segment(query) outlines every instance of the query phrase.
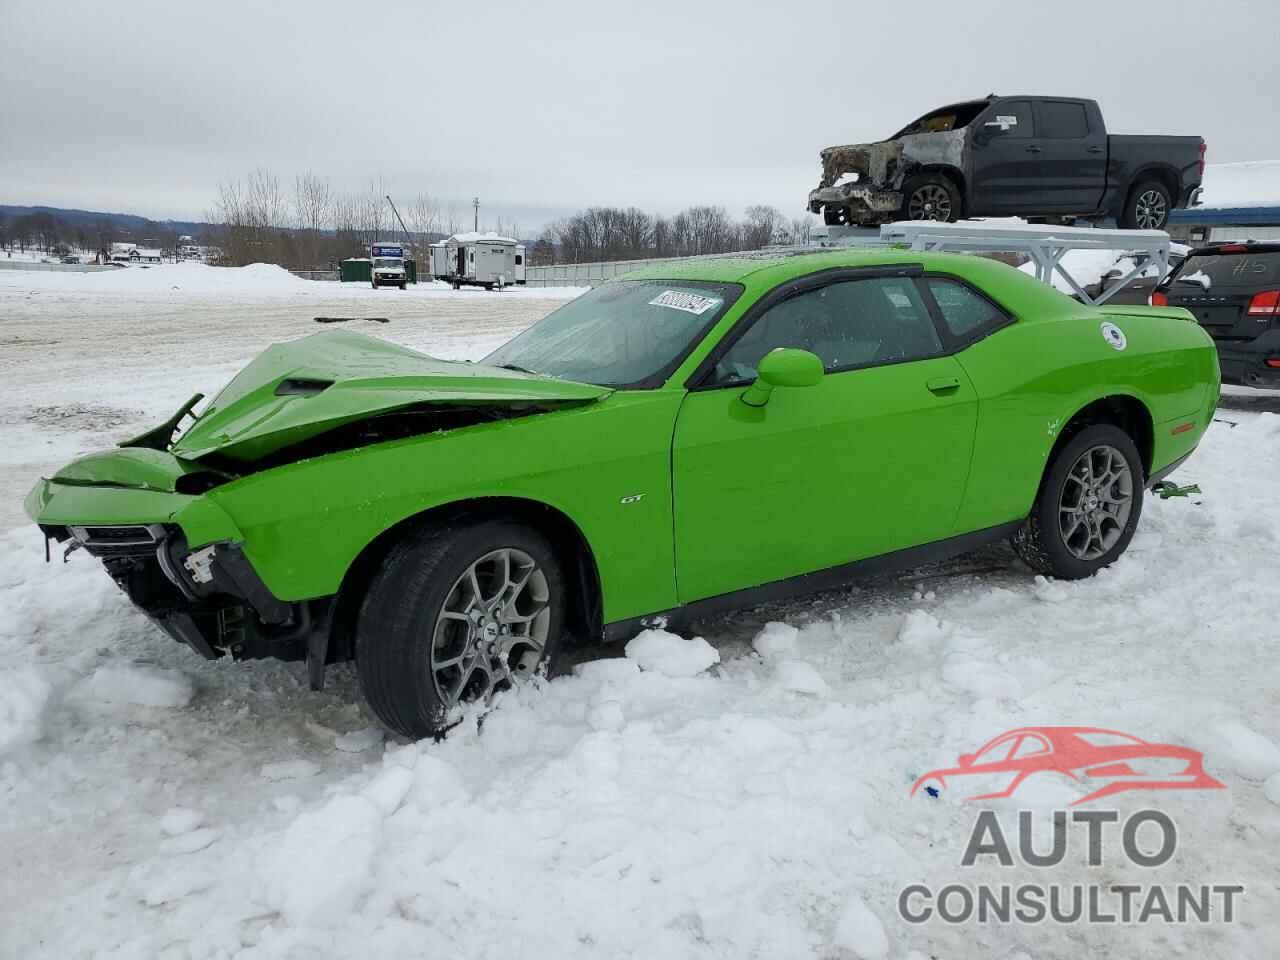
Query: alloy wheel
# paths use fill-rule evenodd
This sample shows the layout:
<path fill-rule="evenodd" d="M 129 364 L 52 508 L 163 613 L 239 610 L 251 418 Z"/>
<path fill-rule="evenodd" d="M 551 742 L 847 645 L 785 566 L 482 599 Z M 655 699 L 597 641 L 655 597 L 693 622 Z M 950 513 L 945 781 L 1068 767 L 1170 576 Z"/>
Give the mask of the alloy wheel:
<path fill-rule="evenodd" d="M 1160 229 L 1166 221 L 1168 212 L 1165 198 L 1160 191 L 1152 189 L 1144 192 L 1138 197 L 1135 208 L 1135 223 L 1141 229 Z"/>
<path fill-rule="evenodd" d="M 911 194 L 908 205 L 908 215 L 910 220 L 928 220 L 946 222 L 951 220 L 952 204 L 949 192 L 942 186 L 930 183 L 922 185 Z"/>
<path fill-rule="evenodd" d="M 1059 527 L 1063 542 L 1070 553 L 1080 560 L 1091 561 L 1106 554 L 1120 539 L 1128 522 L 1134 502 L 1134 485 L 1133 474 L 1125 457 L 1115 448 L 1105 444 L 1090 448 L 1080 455 L 1068 473 L 1060 499 L 1059 512 Z"/>
<path fill-rule="evenodd" d="M 532 676 L 543 655 L 547 643 L 551 614 L 547 576 L 529 554 L 514 548 L 504 548 L 487 553 L 469 565 L 452 586 L 436 621 L 430 652 L 431 677 L 441 703 L 450 709 L 463 701 L 481 699 L 515 681 Z"/>

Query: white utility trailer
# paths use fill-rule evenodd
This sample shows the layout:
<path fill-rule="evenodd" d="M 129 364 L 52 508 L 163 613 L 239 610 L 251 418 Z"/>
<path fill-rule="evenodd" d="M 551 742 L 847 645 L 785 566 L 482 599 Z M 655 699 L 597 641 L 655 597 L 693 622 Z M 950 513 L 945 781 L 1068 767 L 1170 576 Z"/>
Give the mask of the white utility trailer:
<path fill-rule="evenodd" d="M 523 246 L 513 239 L 492 233 L 466 233 L 455 235 L 444 241 L 442 254 L 438 257 L 435 244 L 432 249 L 432 276 L 450 283 L 457 289 L 464 285 L 481 286 L 487 289 L 501 288 L 520 282 L 524 269 Z"/>

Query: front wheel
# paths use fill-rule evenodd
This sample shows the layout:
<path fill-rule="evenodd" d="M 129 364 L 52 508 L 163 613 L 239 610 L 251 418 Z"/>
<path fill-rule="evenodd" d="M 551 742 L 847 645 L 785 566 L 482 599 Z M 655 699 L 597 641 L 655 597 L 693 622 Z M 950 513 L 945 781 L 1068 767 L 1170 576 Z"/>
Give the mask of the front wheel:
<path fill-rule="evenodd" d="M 961 197 L 954 183 L 948 178 L 939 174 L 924 174 L 910 179 L 904 186 L 901 214 L 905 220 L 922 221 L 955 222 L 961 218 Z"/>
<path fill-rule="evenodd" d="M 543 537 L 526 527 L 497 520 L 447 527 L 412 534 L 393 549 L 370 586 L 360 612 L 356 634 L 356 664 L 364 696 L 381 721 L 396 732 L 414 739 L 443 734 L 456 720 L 458 708 L 468 702 L 485 701 L 497 691 L 533 676 L 539 665 L 555 654 L 564 625 L 565 595 L 563 575 L 554 551 Z"/>
<path fill-rule="evenodd" d="M 1069 580 L 1086 578 L 1116 560 L 1129 545 L 1142 512 L 1144 476 L 1141 458 L 1129 434 L 1111 424 L 1096 424 L 1080 430 L 1056 454 L 1047 469 L 1030 516 L 1011 540 L 1021 559 L 1038 572 Z"/>

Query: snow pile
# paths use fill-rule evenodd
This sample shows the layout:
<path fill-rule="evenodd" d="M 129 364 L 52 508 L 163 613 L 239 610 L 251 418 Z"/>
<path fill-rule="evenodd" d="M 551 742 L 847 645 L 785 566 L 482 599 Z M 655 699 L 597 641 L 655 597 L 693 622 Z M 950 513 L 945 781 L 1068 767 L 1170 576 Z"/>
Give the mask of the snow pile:
<path fill-rule="evenodd" d="M 37 290 L 68 290 L 80 292 L 120 294 L 138 294 L 175 293 L 208 295 L 229 293 L 268 295 L 289 294 L 307 291 L 314 282 L 295 276 L 281 266 L 260 263 L 239 267 L 216 267 L 192 261 L 126 267 L 88 273 L 64 272 L 22 272 L 0 276 L 0 285 Z"/>
<path fill-rule="evenodd" d="M 1280 206 L 1280 160 L 1206 164 L 1202 185 L 1203 189 L 1202 202 L 1204 206 L 1220 207 Z"/>
<path fill-rule="evenodd" d="M 651 671 L 673 678 L 692 677 L 720 662 L 720 654 L 701 637 L 686 639 L 661 629 L 647 629 L 627 643 L 625 650 L 627 658 L 634 661 L 642 670 Z"/>
<path fill-rule="evenodd" d="M 81 698 L 105 704 L 120 704 L 164 708 L 177 708 L 186 706 L 195 694 L 191 679 L 179 671 L 139 665 L 122 664 L 102 666 L 79 685 L 75 692 Z"/>

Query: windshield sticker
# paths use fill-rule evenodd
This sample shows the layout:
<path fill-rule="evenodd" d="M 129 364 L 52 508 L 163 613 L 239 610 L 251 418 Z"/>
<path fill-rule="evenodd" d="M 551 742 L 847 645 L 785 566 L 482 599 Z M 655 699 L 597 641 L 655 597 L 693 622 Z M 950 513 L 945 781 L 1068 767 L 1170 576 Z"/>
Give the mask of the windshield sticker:
<path fill-rule="evenodd" d="M 678 310 L 699 316 L 719 305 L 721 300 L 717 298 L 707 297 L 696 294 L 671 290 L 667 290 L 648 302 L 651 305 Z"/>

